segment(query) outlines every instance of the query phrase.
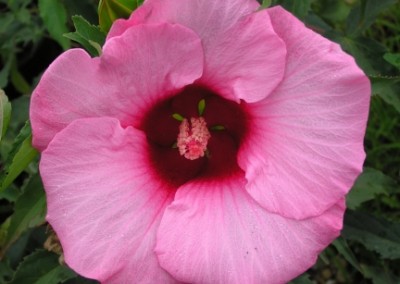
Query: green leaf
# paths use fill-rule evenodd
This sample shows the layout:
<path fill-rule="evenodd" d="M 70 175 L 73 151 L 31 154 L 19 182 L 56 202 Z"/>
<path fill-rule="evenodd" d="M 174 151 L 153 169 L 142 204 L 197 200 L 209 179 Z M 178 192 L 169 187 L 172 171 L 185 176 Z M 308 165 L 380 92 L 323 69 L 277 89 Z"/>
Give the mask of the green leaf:
<path fill-rule="evenodd" d="M 58 261 L 58 257 L 56 254 L 42 250 L 38 250 L 25 258 L 18 268 L 12 280 L 9 284 L 55 284 L 64 282 L 69 279 L 76 277 L 76 274 L 71 270 L 65 266 L 61 266 Z"/>
<path fill-rule="evenodd" d="M 101 0 L 98 7 L 99 21 L 100 26 L 103 31 L 108 32 L 112 24 L 116 19 L 121 18 L 128 18 L 133 11 L 143 3 L 143 0 Z"/>
<path fill-rule="evenodd" d="M 372 25 L 378 15 L 385 10 L 389 8 L 393 5 L 397 3 L 397 0 L 361 0 L 361 3 L 352 10 L 348 18 L 347 23 L 347 34 L 358 35 L 363 32 Z"/>
<path fill-rule="evenodd" d="M 300 19 L 304 19 L 308 14 L 311 9 L 311 6 L 312 0 L 305 0 L 297 1 L 299 0 L 292 1 L 294 0 L 283 0 L 282 2 L 281 0 L 281 5 L 285 8 L 290 11 Z"/>
<path fill-rule="evenodd" d="M 93 23 L 98 24 L 97 3 L 99 1 L 83 0 L 85 1 L 79 0 L 62 0 L 65 7 L 68 13 L 68 15 L 79 15 L 90 22 Z"/>
<path fill-rule="evenodd" d="M 3 90 L 0 89 L 0 141 L 5 134 L 7 130 L 10 121 L 11 113 L 11 104 L 8 100 L 8 98 L 5 94 Z"/>
<path fill-rule="evenodd" d="M 105 40 L 105 33 L 101 31 L 99 26 L 96 26 L 91 24 L 85 19 L 81 16 L 73 16 L 72 19 L 77 33 L 89 41 L 89 40 L 97 43 L 102 46 L 104 44 Z"/>
<path fill-rule="evenodd" d="M 396 284 L 400 283 L 400 278 L 396 276 L 392 273 L 386 269 L 384 270 L 378 268 L 373 266 L 362 265 L 363 270 L 364 272 L 364 276 L 369 279 L 372 279 L 373 284 Z"/>
<path fill-rule="evenodd" d="M 2 139 L 0 146 L 0 156 L 2 157 L 1 162 L 2 166 L 0 169 L 0 188 L 1 186 L 1 177 L 4 164 L 10 154 L 14 144 L 15 140 L 23 126 L 24 126 L 29 117 L 28 113 L 29 111 L 29 105 L 30 97 L 24 95 L 14 99 L 11 101 L 11 105 L 12 109 L 11 114 L 10 121 L 8 126 L 6 135 Z"/>
<path fill-rule="evenodd" d="M 0 70 L 0 88 L 4 88 L 6 87 L 8 83 L 8 79 L 10 72 L 13 60 L 13 57 L 9 55 L 5 57 L 8 59 L 4 62 L 2 67 Z"/>
<path fill-rule="evenodd" d="M 265 9 L 271 6 L 272 2 L 272 0 L 263 0 L 259 9 L 260 10 Z"/>
<path fill-rule="evenodd" d="M 13 142 L 19 133 L 21 129 L 29 118 L 29 110 L 30 96 L 25 95 L 14 99 L 11 102 L 12 107 L 12 111 L 8 130 L 7 131 L 7 137 L 4 138 L 13 138 L 12 142 Z"/>
<path fill-rule="evenodd" d="M 12 64 L 10 73 L 11 77 L 11 82 L 16 90 L 22 94 L 30 94 L 31 92 L 31 87 L 24 77 L 18 69 L 17 60 L 15 56 Z"/>
<path fill-rule="evenodd" d="M 16 19 L 22 23 L 27 24 L 29 24 L 30 23 L 32 19 L 31 18 L 31 14 L 29 10 L 25 8 L 21 8 L 16 11 Z"/>
<path fill-rule="evenodd" d="M 87 52 L 93 56 L 99 56 L 101 53 L 101 49 L 99 52 L 96 47 L 92 46 L 89 41 L 77 33 L 66 33 L 68 34 L 64 34 L 64 36 L 78 43 L 83 46 L 83 47 Z"/>
<path fill-rule="evenodd" d="M 329 265 L 330 263 L 329 256 L 328 258 L 327 251 L 325 250 L 321 252 L 318 257 L 319 257 L 319 258 L 324 264 Z"/>
<path fill-rule="evenodd" d="M 18 186 L 13 184 L 0 193 L 0 200 L 2 199 L 7 201 L 11 203 L 14 203 L 22 192 Z M 2 210 L 6 210 L 6 209 L 5 205 L 2 209 L 1 207 Z M 10 205 L 11 207 L 11 204 Z"/>
<path fill-rule="evenodd" d="M 7 2 L 7 6 L 13 11 L 17 11 L 22 8 L 27 6 L 32 2 L 29 0 L 8 0 Z M 5 2 L 4 0 L 3 2 Z"/>
<path fill-rule="evenodd" d="M 5 261 L 1 261 L 0 264 L 0 283 L 7 283 L 9 279 L 11 279 L 13 272 L 12 268 L 11 268 L 9 263 Z"/>
<path fill-rule="evenodd" d="M 4 167 L 0 175 L 0 193 L 11 184 L 18 176 L 33 160 L 37 156 L 38 152 L 32 147 L 31 142 L 32 137 L 31 133 L 31 129 L 28 121 L 21 130 L 14 143 L 11 151 L 4 165 Z"/>
<path fill-rule="evenodd" d="M 38 4 L 39 10 L 40 15 L 48 31 L 54 40 L 55 40 L 61 45 L 64 50 L 67 50 L 70 46 L 70 42 L 67 38 L 63 37 L 64 33 L 68 32 L 67 23 L 67 13 L 65 8 L 60 0 L 39 0 Z"/>
<path fill-rule="evenodd" d="M 0 258 L 15 241 L 28 229 L 36 227 L 45 223 L 46 205 L 46 200 L 44 191 L 40 176 L 36 173 L 29 181 L 24 188 L 24 192 L 16 201 L 14 209 L 14 213 L 11 217 L 7 232 L 7 236 L 4 241 L 4 243 L 0 243 L 1 250 L 0 253 Z"/>
<path fill-rule="evenodd" d="M 9 227 L 10 225 L 11 219 L 9 216 L 0 226 L 0 247 L 2 251 L 3 247 L 3 243 L 4 245 L 6 242 Z M 1 256 L 0 258 L 1 260 Z"/>
<path fill-rule="evenodd" d="M 319 10 L 318 15 L 324 19 L 329 21 L 330 23 L 337 24 L 346 20 L 350 12 L 351 8 L 351 4 L 347 1 L 328 0 L 324 0 L 323 2 L 319 1 Z"/>
<path fill-rule="evenodd" d="M 385 52 L 386 54 L 386 48 L 378 42 L 374 40 L 361 37 L 338 36 L 340 37 L 334 38 L 334 40 L 340 43 L 343 49 L 353 55 L 356 60 L 357 64 L 362 68 L 364 72 L 371 76 L 376 76 L 380 74 L 390 74 L 390 70 L 387 66 L 391 67 L 382 57 Z"/>
<path fill-rule="evenodd" d="M 400 259 L 400 223 L 392 223 L 384 219 L 375 217 L 367 213 L 348 210 L 345 215 L 344 223 L 344 227 L 342 231 L 342 235 L 345 239 L 357 241 L 363 244 L 368 249 L 376 252 L 380 254 L 382 258 L 389 259 Z"/>
<path fill-rule="evenodd" d="M 91 55 L 95 56 L 99 56 L 101 53 L 101 48 L 105 41 L 105 36 L 104 32 L 102 32 L 98 26 L 91 25 L 90 23 L 81 16 L 73 16 L 72 18 L 76 31 L 71 33 L 64 34 L 64 36 L 68 38 L 81 44 Z"/>
<path fill-rule="evenodd" d="M 346 240 L 341 237 L 338 237 L 333 243 L 333 245 L 342 256 L 355 268 L 360 272 L 363 273 L 361 267 L 354 254 L 348 245 Z"/>
<path fill-rule="evenodd" d="M 387 195 L 390 193 L 390 189 L 397 187 L 396 181 L 377 170 L 370 168 L 365 168 L 362 174 L 358 178 L 349 194 L 348 194 L 346 199 L 347 207 L 351 209 L 355 209 L 363 203 L 370 200 L 374 199 L 378 195 L 382 194 Z"/>
<path fill-rule="evenodd" d="M 306 273 L 298 277 L 290 282 L 288 283 L 291 284 L 312 284 L 314 283 L 310 280 L 310 276 Z"/>
<path fill-rule="evenodd" d="M 370 77 L 372 85 L 372 94 L 380 96 L 385 102 L 391 105 L 400 113 L 400 82 L 399 78 L 391 77 Z"/>
<path fill-rule="evenodd" d="M 400 53 L 387 53 L 385 54 L 384 55 L 384 59 L 391 64 L 399 69 L 400 69 Z"/>

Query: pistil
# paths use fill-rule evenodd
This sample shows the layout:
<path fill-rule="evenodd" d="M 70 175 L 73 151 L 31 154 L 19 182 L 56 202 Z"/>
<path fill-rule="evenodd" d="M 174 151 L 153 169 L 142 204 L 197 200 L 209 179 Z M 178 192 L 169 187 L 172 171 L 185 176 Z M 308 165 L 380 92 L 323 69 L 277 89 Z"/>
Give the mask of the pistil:
<path fill-rule="evenodd" d="M 189 122 L 186 118 L 182 121 L 179 127 L 179 132 L 177 140 L 177 146 L 181 155 L 190 160 L 194 160 L 202 157 L 206 154 L 208 140 L 212 137 L 207 127 L 206 122 L 203 117 L 192 117 Z"/>

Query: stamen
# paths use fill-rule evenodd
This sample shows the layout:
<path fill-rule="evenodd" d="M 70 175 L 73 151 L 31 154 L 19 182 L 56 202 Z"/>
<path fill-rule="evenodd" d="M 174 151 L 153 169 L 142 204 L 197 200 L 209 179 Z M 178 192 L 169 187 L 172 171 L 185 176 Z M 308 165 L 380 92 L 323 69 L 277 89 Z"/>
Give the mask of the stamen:
<path fill-rule="evenodd" d="M 195 118 L 191 117 L 190 122 L 185 118 L 179 126 L 179 132 L 177 140 L 177 146 L 181 155 L 190 160 L 194 160 L 204 156 L 207 148 L 207 143 L 211 136 L 207 126 L 206 122 L 203 117 L 199 117 Z"/>
<path fill-rule="evenodd" d="M 210 128 L 210 129 L 214 131 L 220 131 L 225 130 L 225 127 L 222 125 L 215 125 Z"/>
<path fill-rule="evenodd" d="M 183 121 L 184 119 L 184 117 L 178 113 L 174 113 L 173 115 L 172 113 L 172 117 L 177 120 L 179 121 Z"/>
<path fill-rule="evenodd" d="M 206 104 L 205 103 L 205 99 L 203 99 L 199 101 L 198 106 L 198 112 L 199 116 L 202 116 L 204 112 Z"/>

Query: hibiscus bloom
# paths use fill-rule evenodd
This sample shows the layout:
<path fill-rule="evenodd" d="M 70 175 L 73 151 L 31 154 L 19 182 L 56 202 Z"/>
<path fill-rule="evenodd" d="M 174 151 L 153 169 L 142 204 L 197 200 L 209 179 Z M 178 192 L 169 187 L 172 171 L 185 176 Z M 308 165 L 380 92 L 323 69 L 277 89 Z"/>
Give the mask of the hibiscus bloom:
<path fill-rule="evenodd" d="M 31 115 L 34 146 L 42 152 L 40 170 L 47 196 L 48 208 L 47 219 L 59 237 L 67 264 L 81 275 L 108 283 L 284 283 L 300 274 L 314 264 L 319 253 L 340 234 L 344 210 L 344 197 L 361 171 L 364 159 L 363 142 L 369 103 L 370 89 L 369 81 L 350 56 L 343 52 L 338 45 L 313 32 L 280 6 L 258 11 L 259 5 L 255 0 L 234 0 L 226 1 L 148 0 L 126 20 L 117 20 L 112 27 L 100 57 L 92 58 L 82 49 L 70 49 L 54 61 L 44 74 L 32 96 Z"/>

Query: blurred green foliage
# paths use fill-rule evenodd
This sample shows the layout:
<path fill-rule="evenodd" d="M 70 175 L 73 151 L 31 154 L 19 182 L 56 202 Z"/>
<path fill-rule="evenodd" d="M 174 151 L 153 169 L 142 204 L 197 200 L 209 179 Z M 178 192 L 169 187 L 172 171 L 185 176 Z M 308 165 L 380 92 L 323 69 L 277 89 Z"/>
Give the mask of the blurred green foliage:
<path fill-rule="evenodd" d="M 143 0 L 100 0 L 98 8 L 99 20 L 99 25 L 103 31 L 108 32 L 112 24 L 116 19 L 121 18 L 128 18 L 132 11 L 134 10 L 143 3 Z"/>
<path fill-rule="evenodd" d="M 44 216 L 46 211 L 44 191 L 38 173 L 36 152 L 30 145 L 30 128 L 27 122 L 30 94 L 42 72 L 62 51 L 71 47 L 82 46 L 93 56 L 99 56 L 107 32 L 112 22 L 119 17 L 125 17 L 142 2 L 138 0 L 124 1 L 112 0 L 99 2 L 93 0 L 0 0 L 0 89 L 4 89 L 9 99 L 0 90 L 0 155 L 1 159 L 0 190 L 0 283 L 97 283 L 77 275 L 66 267 L 58 256 L 60 249 L 55 236 L 45 222 Z M 365 141 L 367 157 L 364 172 L 360 175 L 347 199 L 348 210 L 346 214 L 342 236 L 324 251 L 316 265 L 292 283 L 366 283 L 383 284 L 400 283 L 400 185 L 400 2 L 395 0 L 268 0 L 263 2 L 264 7 L 279 4 L 291 11 L 311 28 L 326 37 L 339 43 L 345 51 L 353 55 L 359 65 L 371 79 L 373 92 L 368 126 Z"/>

